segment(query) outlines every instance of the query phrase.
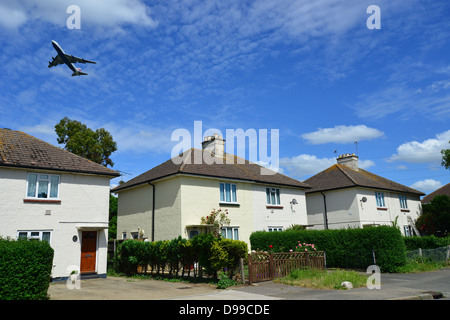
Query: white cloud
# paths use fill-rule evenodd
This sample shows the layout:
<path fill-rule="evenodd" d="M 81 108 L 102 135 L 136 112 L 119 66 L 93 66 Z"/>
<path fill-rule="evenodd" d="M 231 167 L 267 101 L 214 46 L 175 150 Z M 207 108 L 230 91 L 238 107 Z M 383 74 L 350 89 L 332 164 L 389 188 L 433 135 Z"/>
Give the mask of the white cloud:
<path fill-rule="evenodd" d="M 425 193 L 429 193 L 434 191 L 442 187 L 443 186 L 441 182 L 437 180 L 431 179 L 426 179 L 424 180 L 418 181 L 411 185 L 410 187 L 423 192 Z"/>
<path fill-rule="evenodd" d="M 281 158 L 279 162 L 280 162 L 280 167 L 282 167 L 284 173 L 284 170 L 288 171 L 291 176 L 293 176 L 304 179 L 305 177 L 314 175 L 327 168 L 337 163 L 335 158 L 318 158 L 314 155 L 304 154 L 297 155 L 299 156 Z"/>
<path fill-rule="evenodd" d="M 441 159 L 442 159 L 441 150 L 450 148 L 450 130 L 436 135 L 436 138 L 424 140 L 423 142 L 415 141 L 411 141 L 403 144 L 398 147 L 396 154 L 392 155 L 387 161 L 402 161 L 410 163 L 421 163 L 436 162 L 440 163 Z"/>
<path fill-rule="evenodd" d="M 137 24 L 145 26 L 154 27 L 158 24 L 154 19 L 150 17 L 150 9 L 145 3 L 140 0 L 97 0 L 93 1 L 89 0 L 48 0 L 44 1 L 24 0 L 18 0 L 7 4 L 0 4 L 0 24 L 11 29 L 19 28 L 22 25 L 31 20 L 39 20 L 65 26 L 68 19 L 72 13 L 67 13 L 67 8 L 71 5 L 76 5 L 80 8 L 81 18 L 81 28 L 85 23 L 98 26 L 111 27 L 117 27 L 123 24 Z"/>
<path fill-rule="evenodd" d="M 357 140 L 359 141 L 364 140 L 368 140 L 380 137 L 384 135 L 384 133 L 376 129 L 367 127 L 366 125 L 360 125 L 352 126 L 340 125 L 332 128 L 321 128 L 314 132 L 307 133 L 302 135 L 302 138 L 306 139 L 309 143 L 314 144 L 337 143 L 353 143 Z"/>

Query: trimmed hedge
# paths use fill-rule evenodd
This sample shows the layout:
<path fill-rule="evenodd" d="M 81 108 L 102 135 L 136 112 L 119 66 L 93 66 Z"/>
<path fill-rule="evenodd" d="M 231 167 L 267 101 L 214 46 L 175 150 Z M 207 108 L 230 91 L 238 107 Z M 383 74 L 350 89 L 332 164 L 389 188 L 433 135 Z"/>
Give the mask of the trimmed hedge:
<path fill-rule="evenodd" d="M 181 267 L 183 277 L 186 268 L 190 273 L 190 266 L 197 262 L 205 269 L 208 274 L 216 275 L 218 271 L 222 270 L 227 271 L 228 276 L 234 276 L 238 266 L 239 258 L 247 258 L 247 244 L 242 241 L 223 239 L 216 239 L 212 234 L 200 234 L 189 240 L 179 237 L 172 240 L 158 241 L 151 242 L 131 240 L 127 240 L 120 244 L 116 252 L 115 259 L 116 269 L 129 275 L 136 274 L 139 266 L 145 267 L 149 264 L 152 268 L 152 273 L 160 274 L 166 267 L 169 271 L 169 276 L 178 275 Z"/>
<path fill-rule="evenodd" d="M 407 250 L 410 251 L 416 250 L 420 248 L 425 249 L 433 249 L 450 245 L 450 236 L 446 237 L 437 237 L 433 235 L 429 235 L 431 236 L 413 237 L 404 237 L 404 240 L 406 247 Z"/>
<path fill-rule="evenodd" d="M 372 255 L 372 249 L 375 253 L 377 266 L 384 272 L 395 272 L 396 268 L 406 263 L 406 248 L 400 231 L 396 228 L 389 226 L 380 226 L 361 229 L 302 230 L 298 231 L 292 231 L 272 232 L 260 231 L 252 233 L 250 237 L 251 249 L 256 250 L 279 252 L 286 252 L 293 248 L 300 242 L 315 244 L 317 249 L 326 253 L 326 262 L 328 267 L 334 267 L 339 268 L 348 267 L 364 269 L 373 264 Z M 346 257 L 359 255 L 363 258 L 352 265 L 348 265 Z"/>
<path fill-rule="evenodd" d="M 54 251 L 47 242 L 34 240 L 6 240 L 0 238 L 0 300 L 48 300 L 48 289 L 51 279 L 51 273 L 53 261 Z"/>

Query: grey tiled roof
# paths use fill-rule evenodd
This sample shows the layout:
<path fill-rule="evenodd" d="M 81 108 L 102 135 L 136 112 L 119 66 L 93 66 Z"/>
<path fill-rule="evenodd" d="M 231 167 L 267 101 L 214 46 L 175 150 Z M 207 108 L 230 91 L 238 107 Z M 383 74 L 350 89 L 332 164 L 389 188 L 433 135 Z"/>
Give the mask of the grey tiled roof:
<path fill-rule="evenodd" d="M 306 183 L 313 187 L 305 192 L 309 193 L 353 187 L 364 187 L 404 193 L 415 194 L 420 196 L 425 194 L 424 193 L 409 187 L 400 184 L 362 169 L 354 170 L 344 165 L 336 164 L 304 181 Z"/>
<path fill-rule="evenodd" d="M 120 191 L 129 187 L 135 186 L 153 181 L 168 176 L 178 174 L 185 174 L 199 176 L 203 176 L 232 179 L 256 182 L 267 184 L 303 188 L 309 188 L 310 186 L 304 183 L 281 174 L 270 171 L 274 174 L 265 174 L 264 170 L 268 170 L 257 164 L 230 154 L 225 154 L 221 164 L 217 163 L 208 164 L 203 157 L 199 157 L 200 161 L 196 161 L 196 155 L 201 154 L 202 150 L 193 148 L 179 155 L 184 160 L 176 162 L 175 158 L 169 160 L 134 178 L 120 185 L 112 190 L 112 192 Z"/>
<path fill-rule="evenodd" d="M 85 173 L 103 175 L 114 177 L 120 176 L 120 173 L 58 147 L 20 131 L 0 128 L 0 167 L 13 167 L 33 169 L 37 169 L 54 170 L 79 173 Z"/>

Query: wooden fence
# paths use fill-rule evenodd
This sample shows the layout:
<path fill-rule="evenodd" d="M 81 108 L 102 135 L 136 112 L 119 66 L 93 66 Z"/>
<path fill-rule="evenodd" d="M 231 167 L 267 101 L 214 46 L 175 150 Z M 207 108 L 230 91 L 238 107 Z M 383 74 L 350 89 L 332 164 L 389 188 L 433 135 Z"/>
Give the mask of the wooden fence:
<path fill-rule="evenodd" d="M 287 275 L 292 271 L 296 269 L 314 268 L 321 269 L 326 269 L 325 251 L 318 251 L 316 252 L 299 252 L 277 253 L 256 252 L 248 255 L 248 261 L 249 283 L 251 284 L 254 282 L 272 280 L 278 277 L 283 277 Z"/>

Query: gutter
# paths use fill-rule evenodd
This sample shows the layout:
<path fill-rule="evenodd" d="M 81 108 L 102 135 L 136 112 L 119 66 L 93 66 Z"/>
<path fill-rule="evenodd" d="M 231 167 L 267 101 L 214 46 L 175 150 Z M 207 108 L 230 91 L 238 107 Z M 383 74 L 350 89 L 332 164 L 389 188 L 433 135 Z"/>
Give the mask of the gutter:
<path fill-rule="evenodd" d="M 155 240 L 155 185 L 150 182 L 147 183 L 152 186 L 153 191 L 152 196 L 152 242 L 156 241 Z"/>
<path fill-rule="evenodd" d="M 325 195 L 321 190 L 320 194 L 321 193 L 323 197 L 324 207 L 324 229 L 328 229 L 328 221 L 327 214 L 326 197 Z"/>

